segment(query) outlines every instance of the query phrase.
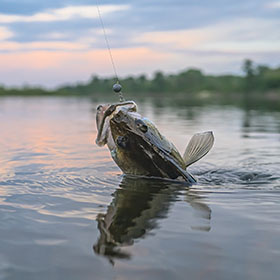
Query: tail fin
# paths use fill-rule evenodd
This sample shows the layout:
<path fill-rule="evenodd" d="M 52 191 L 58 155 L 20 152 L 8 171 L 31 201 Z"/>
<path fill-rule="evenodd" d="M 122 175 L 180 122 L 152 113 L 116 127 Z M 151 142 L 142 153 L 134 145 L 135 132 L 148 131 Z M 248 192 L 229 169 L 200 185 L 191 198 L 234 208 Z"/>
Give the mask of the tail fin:
<path fill-rule="evenodd" d="M 194 135 L 193 136 L 190 141 L 185 151 L 183 158 L 185 163 L 187 167 L 194 163 L 200 159 L 208 153 L 212 147 L 214 143 L 214 137 L 212 131 L 208 131 L 203 133 L 198 133 Z"/>

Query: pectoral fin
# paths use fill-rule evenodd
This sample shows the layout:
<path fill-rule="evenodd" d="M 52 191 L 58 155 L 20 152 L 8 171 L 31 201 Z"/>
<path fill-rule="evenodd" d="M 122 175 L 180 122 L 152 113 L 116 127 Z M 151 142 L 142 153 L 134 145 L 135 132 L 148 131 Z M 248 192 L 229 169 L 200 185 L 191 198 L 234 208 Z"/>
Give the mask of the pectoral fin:
<path fill-rule="evenodd" d="M 214 137 L 212 131 L 207 131 L 209 132 L 200 133 L 193 135 L 185 151 L 183 158 L 185 163 L 187 167 L 194 163 L 200 159 L 208 153 L 212 147 L 214 143 Z"/>

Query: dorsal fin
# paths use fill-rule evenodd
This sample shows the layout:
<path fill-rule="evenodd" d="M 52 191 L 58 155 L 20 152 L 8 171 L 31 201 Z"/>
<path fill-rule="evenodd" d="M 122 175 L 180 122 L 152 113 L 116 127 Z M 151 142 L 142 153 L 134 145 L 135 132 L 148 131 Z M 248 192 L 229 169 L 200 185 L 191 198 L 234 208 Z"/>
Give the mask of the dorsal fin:
<path fill-rule="evenodd" d="M 194 135 L 193 136 L 190 141 L 185 151 L 183 158 L 185 163 L 187 167 L 194 163 L 200 159 L 208 153 L 212 147 L 214 143 L 214 137 L 212 131 L 208 131 L 203 133 L 198 133 Z"/>

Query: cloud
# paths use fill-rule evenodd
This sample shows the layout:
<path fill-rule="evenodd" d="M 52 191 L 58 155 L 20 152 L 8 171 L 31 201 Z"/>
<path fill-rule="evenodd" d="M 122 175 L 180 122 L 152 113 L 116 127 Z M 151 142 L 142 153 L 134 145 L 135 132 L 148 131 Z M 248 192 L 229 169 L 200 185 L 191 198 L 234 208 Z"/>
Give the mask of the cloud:
<path fill-rule="evenodd" d="M 37 35 L 37 39 L 46 41 L 51 40 L 60 41 L 72 41 L 70 42 L 77 41 L 89 42 L 91 43 L 96 42 L 96 38 L 101 36 L 104 43 L 104 37 L 103 30 L 99 28 L 90 28 L 92 29 L 87 29 L 82 31 L 78 34 L 74 34 L 76 33 L 72 31 L 59 32 L 57 31 L 39 34 Z M 111 34 L 113 30 L 107 29 L 106 30 L 107 35 Z M 33 39 L 32 41 L 37 41 Z"/>
<path fill-rule="evenodd" d="M 210 35 L 206 33 L 203 29 L 188 29 L 186 30 L 166 31 L 154 32 L 150 32 L 144 33 L 140 35 L 133 39 L 133 42 L 142 44 L 146 45 L 155 46 L 159 48 L 178 49 L 183 49 L 193 47 L 202 42 L 208 40 Z"/>
<path fill-rule="evenodd" d="M 70 39 L 71 37 L 71 33 L 61 32 L 51 32 L 47 33 L 40 34 L 37 36 L 41 39 L 48 40 L 59 40 L 68 39 L 66 38 Z"/>
<path fill-rule="evenodd" d="M 18 42 L 14 40 L 5 40 L 13 36 L 13 33 L 5 29 L 0 27 L 0 42 L 1 40 L 0 49 L 0 53 L 9 53 L 17 51 L 35 51 L 40 50 L 57 51 L 61 50 L 66 51 L 88 51 L 92 49 L 96 48 L 101 44 L 97 41 L 101 37 L 103 47 L 105 46 L 103 34 L 103 31 L 97 28 L 95 29 L 90 29 L 86 33 L 82 33 L 74 41 L 72 33 L 53 32 L 51 33 L 42 34 L 37 41 L 23 42 Z M 108 30 L 107 34 L 110 34 L 110 30 Z"/>
<path fill-rule="evenodd" d="M 280 28 L 280 20 L 272 19 L 244 18 L 240 18 L 240 19 L 228 22 L 224 22 L 220 24 L 211 26 L 205 29 L 206 32 L 213 34 L 212 39 L 205 42 L 199 49 L 204 49 L 220 51 L 249 52 L 274 52 L 280 50 L 280 34 L 278 31 Z"/>
<path fill-rule="evenodd" d="M 280 2 L 270 2 L 266 4 L 266 7 L 270 9 L 280 9 Z"/>
<path fill-rule="evenodd" d="M 14 34 L 7 28 L 5 27 L 1 27 L 0 25 L 0 41 L 2 41 L 10 38 L 13 37 Z"/>
<path fill-rule="evenodd" d="M 3 14 L 0 14 L 0 23 L 5 24 L 9 23 L 24 22 L 42 22 L 63 21 L 70 20 L 76 18 L 83 18 L 92 19 L 98 17 L 98 12 L 96 6 L 91 5 L 87 6 L 69 6 L 62 8 L 47 10 L 44 12 L 36 13 L 32 15 Z M 104 5 L 100 7 L 102 15 L 109 13 L 120 11 L 127 10 L 129 9 L 129 5 Z"/>
<path fill-rule="evenodd" d="M 280 20 L 276 20 L 242 18 L 237 20 L 225 21 L 213 24 L 205 27 L 165 32 L 148 32 L 134 38 L 134 42 L 143 45 L 148 45 L 153 48 L 169 50 L 174 52 L 188 50 L 221 51 L 232 52 L 267 51 L 280 51 Z"/>
<path fill-rule="evenodd" d="M 0 45 L 0 52 L 9 52 L 22 51 L 43 50 L 58 51 L 56 50 L 71 51 L 80 51 L 89 49 L 89 45 L 85 42 L 86 43 L 80 42 L 75 42 L 53 41 L 40 41 L 25 43 L 21 43 L 10 41 L 2 41 Z"/>

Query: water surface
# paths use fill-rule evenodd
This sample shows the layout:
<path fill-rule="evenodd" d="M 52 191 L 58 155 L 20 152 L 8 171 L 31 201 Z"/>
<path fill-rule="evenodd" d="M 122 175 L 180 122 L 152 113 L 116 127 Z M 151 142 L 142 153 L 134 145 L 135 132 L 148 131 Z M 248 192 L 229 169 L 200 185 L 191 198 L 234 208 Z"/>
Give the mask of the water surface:
<path fill-rule="evenodd" d="M 63 98 L 0 98 L 0 279 L 82 279 L 278 279 L 280 271 L 279 263 L 280 257 L 280 112 L 238 108 L 231 106 L 169 106 L 150 101 L 138 104 L 141 113 L 155 122 L 161 132 L 183 152 L 190 137 L 197 132 L 213 129 L 216 140 L 213 150 L 202 160 L 192 166 L 190 170 L 198 179 L 198 184 L 190 187 L 181 184 L 151 180 L 136 180 L 123 177 L 117 166 L 113 163 L 107 150 L 96 146 L 95 108 L 98 104 L 89 99 Z"/>

